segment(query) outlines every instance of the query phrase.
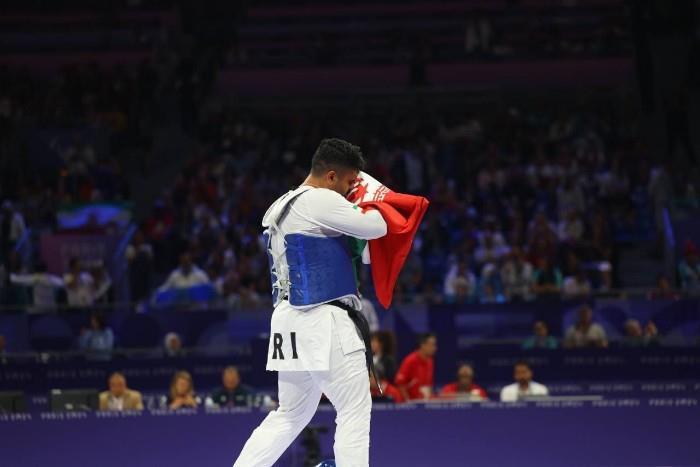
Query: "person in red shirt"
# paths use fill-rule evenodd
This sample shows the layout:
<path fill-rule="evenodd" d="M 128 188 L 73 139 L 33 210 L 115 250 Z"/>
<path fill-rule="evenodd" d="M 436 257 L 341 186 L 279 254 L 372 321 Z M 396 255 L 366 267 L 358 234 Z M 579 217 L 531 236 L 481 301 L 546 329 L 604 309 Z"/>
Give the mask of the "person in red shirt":
<path fill-rule="evenodd" d="M 373 402 L 390 402 L 399 403 L 404 402 L 403 396 L 397 387 L 393 385 L 386 379 L 381 379 L 380 381 L 382 392 L 380 392 L 379 387 L 374 378 L 370 375 L 370 391 Z"/>
<path fill-rule="evenodd" d="M 435 334 L 431 333 L 427 333 L 420 336 L 418 349 L 406 356 L 400 366 L 395 379 L 395 383 L 399 390 L 404 400 L 419 399 L 427 399 L 431 397 L 433 389 L 434 365 L 433 358 L 437 350 L 437 342 Z"/>
<path fill-rule="evenodd" d="M 445 398 L 455 398 L 473 400 L 487 400 L 488 398 L 486 391 L 481 387 L 473 382 L 474 376 L 474 370 L 469 364 L 463 364 L 459 366 L 457 373 L 457 381 L 453 383 L 448 384 L 443 387 L 440 393 L 440 397 Z"/>

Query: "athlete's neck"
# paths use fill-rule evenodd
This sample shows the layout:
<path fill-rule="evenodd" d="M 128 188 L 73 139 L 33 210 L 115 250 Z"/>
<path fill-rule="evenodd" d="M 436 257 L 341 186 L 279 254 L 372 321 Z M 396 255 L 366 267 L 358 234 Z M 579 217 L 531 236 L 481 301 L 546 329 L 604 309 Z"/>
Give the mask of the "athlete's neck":
<path fill-rule="evenodd" d="M 318 178 L 313 176 L 310 173 L 302 184 L 302 186 L 310 186 L 316 188 L 324 188 L 323 180 L 319 180 Z"/>

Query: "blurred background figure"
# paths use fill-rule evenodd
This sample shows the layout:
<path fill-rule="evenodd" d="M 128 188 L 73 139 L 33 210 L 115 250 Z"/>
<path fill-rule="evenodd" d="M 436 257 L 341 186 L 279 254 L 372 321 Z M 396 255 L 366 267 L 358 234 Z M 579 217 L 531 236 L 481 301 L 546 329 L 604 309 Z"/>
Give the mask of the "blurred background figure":
<path fill-rule="evenodd" d="M 546 256 L 539 259 L 538 267 L 533 274 L 533 291 L 538 299 L 544 300 L 551 299 L 557 299 L 560 297 L 563 280 L 562 274 L 558 267 L 554 266 Z"/>
<path fill-rule="evenodd" d="M 680 298 L 680 294 L 674 289 L 669 280 L 665 275 L 661 274 L 657 277 L 656 287 L 652 290 L 651 290 L 647 296 L 651 300 L 676 300 Z"/>
<path fill-rule="evenodd" d="M 10 276 L 11 283 L 24 286 L 31 287 L 33 297 L 31 309 L 36 312 L 49 311 L 55 309 L 57 289 L 62 288 L 64 284 L 61 278 L 49 273 L 45 263 L 41 262 L 36 265 L 34 273 L 28 274 L 18 274 L 12 273 Z"/>
<path fill-rule="evenodd" d="M 470 364 L 461 364 L 457 371 L 457 381 L 444 386 L 440 392 L 440 397 L 447 398 L 456 398 L 477 401 L 488 400 L 487 392 L 480 386 L 474 383 L 474 371 Z"/>
<path fill-rule="evenodd" d="M 684 247 L 683 254 L 683 259 L 679 262 L 678 272 L 682 289 L 687 294 L 691 296 L 700 296 L 700 265 L 698 248 L 692 240 L 687 240 Z"/>
<path fill-rule="evenodd" d="M 535 349 L 556 349 L 559 347 L 559 343 L 557 339 L 549 334 L 548 325 L 543 321 L 536 321 L 533 326 L 533 335 L 527 338 L 522 344 L 522 348 L 526 350 Z"/>
<path fill-rule="evenodd" d="M 0 335 L 0 363 L 2 363 L 3 364 L 7 362 L 6 355 L 7 357 L 7 352 L 6 348 L 7 346 L 7 341 L 5 336 L 1 334 Z"/>
<path fill-rule="evenodd" d="M 99 304 L 114 303 L 114 298 L 111 288 L 112 286 L 112 281 L 106 268 L 100 260 L 93 267 L 90 272 L 92 279 L 92 304 Z"/>
<path fill-rule="evenodd" d="M 17 243 L 25 232 L 26 228 L 26 224 L 23 216 L 21 212 L 15 208 L 14 204 L 9 200 L 4 200 L 0 208 L 0 259 L 5 259 L 9 257 L 10 250 L 15 247 Z"/>
<path fill-rule="evenodd" d="M 437 351 L 437 339 L 434 333 L 425 333 L 419 337 L 417 350 L 407 355 L 401 364 L 395 378 L 395 383 L 401 393 L 403 400 L 420 399 L 430 399 L 433 393 L 434 383 L 434 357 Z"/>
<path fill-rule="evenodd" d="M 184 355 L 184 351 L 182 347 L 182 342 L 180 336 L 174 332 L 170 332 L 166 334 L 163 342 L 164 348 L 164 353 L 166 357 L 181 357 Z"/>
<path fill-rule="evenodd" d="M 185 371 L 177 371 L 173 377 L 170 386 L 169 394 L 166 401 L 167 407 L 171 410 L 175 410 L 196 408 L 199 404 L 199 401 L 195 394 L 193 380 L 189 372 Z"/>
<path fill-rule="evenodd" d="M 222 386 L 212 392 L 210 398 L 214 405 L 218 407 L 251 406 L 252 402 L 253 392 L 249 387 L 242 385 L 240 375 L 238 369 L 234 366 L 229 366 L 224 369 L 222 373 Z"/>
<path fill-rule="evenodd" d="M 375 331 L 371 337 L 371 346 L 373 355 L 373 359 L 377 376 L 381 380 L 393 381 L 396 373 L 395 347 L 393 335 L 389 332 Z"/>
<path fill-rule="evenodd" d="M 180 255 L 179 267 L 172 271 L 165 282 L 160 286 L 159 291 L 164 291 L 176 289 L 187 289 L 196 286 L 210 283 L 210 280 L 206 273 L 194 264 L 193 264 L 191 252 L 185 252 Z"/>
<path fill-rule="evenodd" d="M 99 394 L 99 409 L 105 411 L 143 410 L 144 408 L 141 393 L 127 387 L 127 383 L 126 379 L 122 373 L 116 372 L 109 377 L 108 383 L 109 389 Z"/>
<path fill-rule="evenodd" d="M 658 330 L 655 324 L 650 320 L 643 328 L 638 320 L 634 319 L 628 319 L 624 324 L 624 336 L 620 344 L 626 347 L 640 347 L 655 346 L 659 345 L 658 336 Z"/>
<path fill-rule="evenodd" d="M 81 307 L 92 305 L 94 300 L 94 281 L 90 273 L 84 270 L 79 259 L 74 257 L 69 260 L 69 270 L 64 274 L 63 281 L 66 291 L 68 306 Z"/>
<path fill-rule="evenodd" d="M 134 234 L 130 244 L 125 251 L 125 255 L 128 262 L 129 286 L 131 300 L 135 302 L 140 302 L 148 299 L 152 289 L 153 281 L 154 255 L 153 248 L 146 240 L 143 230 L 138 229 Z"/>
<path fill-rule="evenodd" d="M 513 376 L 515 383 L 504 387 L 501 391 L 500 396 L 501 402 L 515 402 L 522 399 L 534 396 L 548 396 L 549 392 L 546 386 L 533 381 L 533 373 L 530 366 L 527 362 L 522 361 L 515 364 Z"/>
<path fill-rule="evenodd" d="M 112 355 L 112 351 L 114 344 L 114 335 L 112 329 L 106 325 L 105 316 L 101 313 L 96 312 L 90 315 L 90 324 L 89 328 L 82 328 L 79 340 L 79 348 L 85 352 L 87 358 L 97 360 L 110 360 Z"/>
<path fill-rule="evenodd" d="M 504 294 L 507 300 L 512 301 L 528 301 L 532 299 L 533 272 L 532 265 L 527 261 L 523 252 L 519 247 L 515 247 L 511 251 L 501 270 L 501 275 L 503 286 Z"/>
<path fill-rule="evenodd" d="M 571 299 L 584 298 L 590 296 L 591 292 L 591 284 L 582 268 L 578 268 L 572 276 L 569 276 L 564 279 L 562 290 L 562 294 L 565 299 Z"/>
<path fill-rule="evenodd" d="M 603 348 L 608 346 L 607 335 L 603 327 L 599 324 L 594 322 L 593 317 L 593 311 L 591 307 L 587 305 L 583 305 L 578 310 L 576 323 L 569 327 L 566 332 L 564 339 L 564 346 L 568 348 L 595 347 Z"/>

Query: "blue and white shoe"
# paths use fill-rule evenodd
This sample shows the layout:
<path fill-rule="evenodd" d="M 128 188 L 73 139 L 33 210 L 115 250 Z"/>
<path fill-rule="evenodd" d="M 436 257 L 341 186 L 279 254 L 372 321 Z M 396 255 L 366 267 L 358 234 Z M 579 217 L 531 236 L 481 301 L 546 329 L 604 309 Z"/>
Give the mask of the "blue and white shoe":
<path fill-rule="evenodd" d="M 326 460 L 317 465 L 316 467 L 336 467 L 336 464 L 334 460 L 332 459 L 328 460 Z"/>

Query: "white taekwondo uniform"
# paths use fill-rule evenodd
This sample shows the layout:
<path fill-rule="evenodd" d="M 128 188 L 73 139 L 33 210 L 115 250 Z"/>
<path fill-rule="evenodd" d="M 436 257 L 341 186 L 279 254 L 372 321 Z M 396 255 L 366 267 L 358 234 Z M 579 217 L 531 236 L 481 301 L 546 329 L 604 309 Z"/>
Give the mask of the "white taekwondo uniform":
<path fill-rule="evenodd" d="M 270 260 L 275 308 L 272 316 L 267 370 L 278 371 L 279 408 L 269 414 L 248 440 L 233 467 L 272 466 L 313 417 L 322 393 L 330 400 L 337 412 L 334 451 L 336 463 L 339 467 L 363 467 L 369 465 L 369 437 L 371 402 L 364 344 L 346 310 L 326 303 L 339 299 L 345 304 L 359 310 L 362 305 L 358 296 L 346 236 L 362 239 L 374 239 L 384 236 L 388 228 L 379 211 L 364 211 L 332 190 L 302 186 L 285 194 L 272 204 L 263 218 Z"/>

